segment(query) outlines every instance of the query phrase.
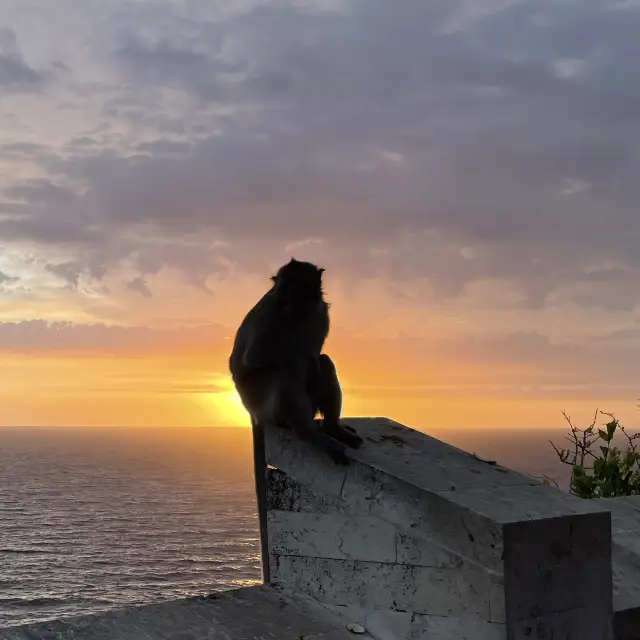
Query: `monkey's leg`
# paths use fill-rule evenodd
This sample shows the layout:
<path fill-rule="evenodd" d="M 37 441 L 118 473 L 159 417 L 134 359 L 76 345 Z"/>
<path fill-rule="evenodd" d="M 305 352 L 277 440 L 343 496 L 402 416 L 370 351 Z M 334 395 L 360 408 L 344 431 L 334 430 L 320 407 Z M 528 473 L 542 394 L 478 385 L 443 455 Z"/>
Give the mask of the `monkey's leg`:
<path fill-rule="evenodd" d="M 327 453 L 336 464 L 348 464 L 349 460 L 346 454 L 344 445 L 324 431 L 317 428 L 314 418 L 316 405 L 313 398 L 309 395 L 308 390 L 301 385 L 305 383 L 296 375 L 284 385 L 278 399 L 278 411 L 277 422 L 291 428 L 299 438 L 308 442 Z"/>
<path fill-rule="evenodd" d="M 342 392 L 334 363 L 327 354 L 321 354 L 318 359 L 318 365 L 319 373 L 317 377 L 317 387 L 312 394 L 315 400 L 317 408 L 323 417 L 322 431 L 350 447 L 357 448 L 363 444 L 363 440 L 354 429 L 346 425 L 340 424 L 340 419 L 342 408 Z"/>
<path fill-rule="evenodd" d="M 257 506 L 259 521 L 259 525 L 261 556 L 261 560 L 263 575 L 263 581 L 266 585 L 270 583 L 270 572 L 268 546 L 267 509 L 266 466 L 265 448 L 264 427 L 251 418 L 253 437 L 254 461 L 254 471 Z"/>

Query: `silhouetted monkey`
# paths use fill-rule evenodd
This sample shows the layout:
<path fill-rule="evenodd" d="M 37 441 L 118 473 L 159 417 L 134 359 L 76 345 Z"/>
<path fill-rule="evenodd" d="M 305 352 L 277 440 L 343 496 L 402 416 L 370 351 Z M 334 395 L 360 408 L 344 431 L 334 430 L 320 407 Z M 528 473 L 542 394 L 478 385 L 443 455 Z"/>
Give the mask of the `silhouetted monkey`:
<path fill-rule="evenodd" d="M 266 424 L 290 428 L 302 439 L 309 441 L 327 453 L 338 464 L 348 463 L 344 445 L 356 448 L 362 444 L 362 440 L 353 429 L 339 424 L 342 406 L 342 393 L 334 364 L 328 355 L 321 353 L 329 328 L 329 313 L 322 286 L 322 275 L 324 271 L 311 263 L 292 260 L 281 267 L 272 279 L 273 286 L 248 313 L 238 329 L 229 362 L 230 370 L 238 393 L 251 418 L 253 429 L 261 432 Z M 318 428 L 314 420 L 318 412 L 323 415 L 322 427 Z"/>
<path fill-rule="evenodd" d="M 254 468 L 259 517 L 263 579 L 268 585 L 270 576 L 267 530 L 264 433 L 265 425 L 288 427 L 304 440 L 308 440 L 327 453 L 338 464 L 348 463 L 344 445 L 359 447 L 363 441 L 352 428 L 339 425 L 342 406 L 342 393 L 334 365 L 329 356 L 321 353 L 329 328 L 329 314 L 322 287 L 322 270 L 311 263 L 292 260 L 280 268 L 272 278 L 273 286 L 248 313 L 238 329 L 229 361 L 230 372 L 243 404 L 251 416 L 254 448 Z M 318 412 L 323 415 L 322 427 L 318 428 L 314 420 Z"/>

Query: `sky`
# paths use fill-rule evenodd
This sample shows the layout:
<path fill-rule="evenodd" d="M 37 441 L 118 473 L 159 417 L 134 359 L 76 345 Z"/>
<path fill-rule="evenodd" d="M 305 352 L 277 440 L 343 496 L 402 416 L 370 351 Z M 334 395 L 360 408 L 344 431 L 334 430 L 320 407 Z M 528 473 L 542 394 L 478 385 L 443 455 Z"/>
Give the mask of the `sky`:
<path fill-rule="evenodd" d="M 227 359 L 239 320 L 269 286 L 269 277 L 293 256 L 324 266 L 333 327 L 325 350 L 334 357 L 344 389 L 346 415 L 384 415 L 418 428 L 491 427 L 563 427 L 561 409 L 586 423 L 596 408 L 614 412 L 629 426 L 640 426 L 640 250 L 640 2 L 627 0 L 77 0 L 2 0 L 0 7 L 0 235 L 0 353 L 3 362 L 0 425 L 244 425 L 248 422 L 227 375 Z"/>

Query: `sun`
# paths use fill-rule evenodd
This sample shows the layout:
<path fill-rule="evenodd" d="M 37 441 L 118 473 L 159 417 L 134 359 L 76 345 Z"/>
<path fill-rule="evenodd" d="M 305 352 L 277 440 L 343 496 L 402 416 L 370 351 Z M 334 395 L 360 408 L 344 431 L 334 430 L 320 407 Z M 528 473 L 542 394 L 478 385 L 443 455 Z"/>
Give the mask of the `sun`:
<path fill-rule="evenodd" d="M 224 416 L 227 424 L 230 426 L 249 426 L 250 422 L 249 415 L 242 403 L 236 390 L 225 392 L 218 394 L 221 407 L 221 412 Z"/>
<path fill-rule="evenodd" d="M 250 418 L 231 380 L 222 377 L 214 382 L 214 386 L 218 390 L 202 394 L 206 399 L 207 405 L 213 409 L 216 422 L 221 426 L 239 426 L 246 427 L 250 425 Z"/>

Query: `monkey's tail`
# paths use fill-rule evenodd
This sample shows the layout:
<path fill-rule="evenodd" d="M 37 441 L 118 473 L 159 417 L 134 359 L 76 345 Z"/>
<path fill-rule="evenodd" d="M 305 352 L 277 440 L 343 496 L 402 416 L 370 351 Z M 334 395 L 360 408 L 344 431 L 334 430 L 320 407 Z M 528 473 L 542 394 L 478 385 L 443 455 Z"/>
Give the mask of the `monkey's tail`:
<path fill-rule="evenodd" d="M 267 507 L 266 467 L 265 444 L 265 432 L 264 427 L 252 418 L 253 447 L 254 451 L 254 472 L 259 525 L 261 558 L 263 577 L 263 582 L 268 585 L 271 580 L 270 573 L 268 544 Z"/>

